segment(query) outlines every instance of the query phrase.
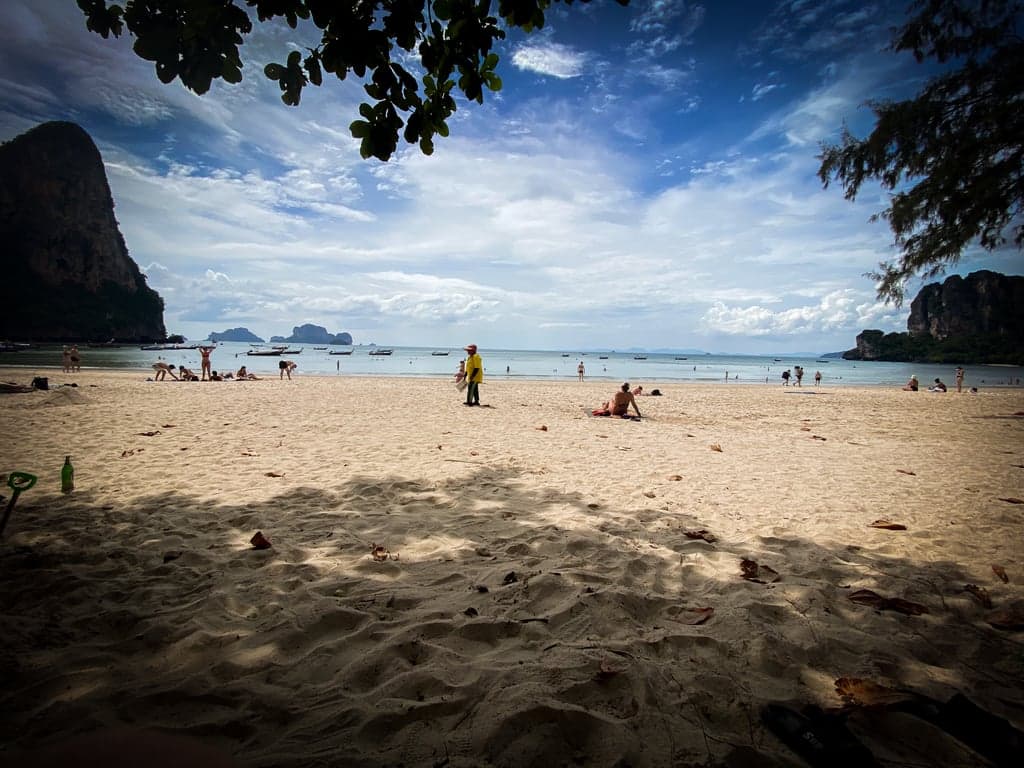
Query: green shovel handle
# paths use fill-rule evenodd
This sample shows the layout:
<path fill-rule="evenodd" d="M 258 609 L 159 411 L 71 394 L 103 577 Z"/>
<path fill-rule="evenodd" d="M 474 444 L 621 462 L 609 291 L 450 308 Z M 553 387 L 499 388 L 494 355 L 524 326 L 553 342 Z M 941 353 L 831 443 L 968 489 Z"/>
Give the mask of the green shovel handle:
<path fill-rule="evenodd" d="M 11 473 L 8 478 L 7 485 L 15 491 L 19 493 L 29 489 L 35 485 L 37 481 L 37 476 L 28 473 L 15 471 Z"/>

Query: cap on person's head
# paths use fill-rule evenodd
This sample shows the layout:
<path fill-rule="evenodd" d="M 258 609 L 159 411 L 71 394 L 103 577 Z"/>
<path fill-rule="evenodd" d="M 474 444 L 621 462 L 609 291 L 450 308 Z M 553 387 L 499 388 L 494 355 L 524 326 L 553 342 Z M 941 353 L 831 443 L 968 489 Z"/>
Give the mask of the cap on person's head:
<path fill-rule="evenodd" d="M 917 376 L 916 375 L 912 375 L 911 378 L 913 380 L 917 380 Z"/>
<path fill-rule="evenodd" d="M 473 344 L 470 344 L 465 347 L 464 346 L 464 350 L 474 355 L 477 351 L 477 345 Z"/>

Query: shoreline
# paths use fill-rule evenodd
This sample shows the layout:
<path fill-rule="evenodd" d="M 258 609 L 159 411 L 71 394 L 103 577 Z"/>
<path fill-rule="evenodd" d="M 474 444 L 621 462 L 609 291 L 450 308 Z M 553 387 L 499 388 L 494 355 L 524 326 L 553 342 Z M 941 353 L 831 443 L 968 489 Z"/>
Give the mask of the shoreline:
<path fill-rule="evenodd" d="M 664 390 L 677 386 L 687 388 L 704 386 L 777 388 L 784 391 L 825 393 L 839 391 L 847 392 L 884 390 L 888 391 L 901 390 L 902 386 L 884 382 L 874 383 L 859 382 L 850 384 L 833 381 L 817 386 L 812 382 L 801 387 L 793 384 L 787 386 L 773 378 L 767 381 L 745 379 L 725 381 L 721 379 L 665 379 L 634 377 L 630 380 L 631 385 L 642 384 L 645 390 L 659 389 Z M 12 376 L 23 376 L 26 369 L 38 370 L 49 379 L 79 375 L 101 376 L 108 374 L 115 376 L 142 376 L 143 382 L 152 377 L 152 369 L 148 367 L 126 368 L 83 366 L 81 374 L 64 374 L 59 366 L 14 366 L 6 364 L 0 366 L 0 381 L 9 381 Z M 319 372 L 305 373 L 300 369 L 292 372 L 292 380 L 319 380 L 330 381 L 348 379 L 365 381 L 378 379 L 392 381 L 430 381 L 454 383 L 453 375 L 446 373 L 408 373 L 397 375 L 346 372 L 330 373 Z M 617 387 L 618 378 L 588 374 L 584 382 L 579 382 L 574 375 L 542 377 L 501 373 L 489 374 L 485 372 L 484 387 L 505 383 L 530 383 L 569 386 L 598 384 L 611 387 L 612 393 Z M 995 391 L 1003 392 L 1024 391 L 1024 383 L 978 383 L 978 393 L 972 393 L 967 385 L 961 393 L 956 393 L 954 385 L 950 385 L 947 394 L 957 395 L 978 394 Z M 260 381 L 280 380 L 276 372 L 259 372 Z M 923 383 L 918 394 L 933 394 Z M 172 384 L 180 383 L 168 378 L 164 380 Z M 227 379 L 222 383 L 232 383 L 235 379 Z M 651 396 L 646 393 L 640 397 L 646 399 Z M 31 376 L 28 381 L 16 383 L 30 384 Z M 189 384 L 206 382 L 179 382 Z"/>
<path fill-rule="evenodd" d="M 852 677 L 945 700 L 958 693 L 1024 731 L 1024 669 L 1020 633 L 990 624 L 998 611 L 1024 610 L 1024 553 L 1021 549 L 1024 445 L 1024 392 L 1013 388 L 940 398 L 879 387 L 830 387 L 823 397 L 791 397 L 814 389 L 691 382 L 639 400 L 642 422 L 588 416 L 586 410 L 615 390 L 609 381 L 484 380 L 481 408 L 467 408 L 447 378 L 308 376 L 219 387 L 155 386 L 137 369 L 52 375 L 50 392 L 0 395 L 0 472 L 32 471 L 40 481 L 21 495 L 0 544 L 5 670 L 0 755 L 11 757 L 115 726 L 155 730 L 199 741 L 249 768 L 328 766 L 536 766 L 786 765 L 797 758 L 759 719 L 763 705 L 841 707 L 835 681 Z M 904 715 L 854 708 L 848 726 L 882 761 L 975 765 L 979 759 L 945 733 Z M 926 607 L 919 616 L 872 608 L 849 599 L 862 588 Z M 75 462 L 76 490 L 60 494 L 60 468 L 66 454 Z M 769 568 L 758 582 L 741 577 L 744 559 Z M 964 585 L 984 589 L 994 608 L 981 606 Z M 256 530 L 272 542 L 270 550 L 252 549 Z M 882 518 L 906 530 L 871 527 Z"/>

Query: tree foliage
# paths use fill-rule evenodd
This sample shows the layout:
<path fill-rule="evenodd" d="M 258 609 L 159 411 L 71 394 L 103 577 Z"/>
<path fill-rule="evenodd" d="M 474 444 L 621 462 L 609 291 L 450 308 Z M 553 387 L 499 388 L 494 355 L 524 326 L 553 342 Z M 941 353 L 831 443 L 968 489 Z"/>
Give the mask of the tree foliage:
<path fill-rule="evenodd" d="M 497 16 L 491 14 L 492 0 L 167 0 L 127 0 L 123 7 L 100 0 L 76 0 L 87 18 L 87 28 L 105 37 L 120 36 L 126 27 L 135 40 L 133 50 L 139 57 L 154 62 L 158 78 L 166 84 L 178 79 L 196 94 L 206 94 L 215 78 L 233 84 L 242 81 L 241 45 L 254 26 L 245 5 L 254 10 L 259 23 L 286 23 L 294 30 L 300 23 L 312 23 L 320 31 L 321 43 L 305 52 L 291 51 L 284 62 L 266 64 L 264 75 L 278 83 L 284 104 L 298 107 L 304 87 L 322 84 L 325 72 L 343 80 L 350 74 L 361 80 L 369 101 L 359 105 L 360 118 L 350 123 L 351 134 L 361 141 L 361 155 L 387 161 L 397 149 L 399 136 L 431 155 L 435 136 L 449 136 L 448 118 L 456 111 L 455 88 L 470 100 L 483 103 L 484 89 L 496 92 L 502 87 L 494 44 L 506 36 L 502 24 L 529 32 L 543 28 L 546 11 L 554 1 L 571 5 L 574 0 L 496 0 Z M 419 80 L 404 66 L 409 59 L 418 59 L 421 69 Z M 622 6 L 630 0 L 616 0 Z"/>
<path fill-rule="evenodd" d="M 942 74 L 932 78 L 914 98 L 898 102 L 870 102 L 878 121 L 867 139 L 858 140 L 844 128 L 839 145 L 824 145 L 818 174 L 826 188 L 833 179 L 843 185 L 846 199 L 854 199 L 865 182 L 873 178 L 892 193 L 889 207 L 873 217 L 888 220 L 900 253 L 897 259 L 880 264 L 880 272 L 871 274 L 878 282 L 878 296 L 902 305 L 906 281 L 917 274 L 930 278 L 957 263 L 964 249 L 975 240 L 988 251 L 1005 244 L 1008 229 L 1018 250 L 1024 246 L 1024 225 L 1020 221 L 1024 196 L 1024 49 L 1020 35 L 1022 4 L 1016 0 L 916 0 L 909 22 L 898 30 L 889 49 L 899 52 L 911 51 L 919 63 L 929 59 L 946 66 Z"/>

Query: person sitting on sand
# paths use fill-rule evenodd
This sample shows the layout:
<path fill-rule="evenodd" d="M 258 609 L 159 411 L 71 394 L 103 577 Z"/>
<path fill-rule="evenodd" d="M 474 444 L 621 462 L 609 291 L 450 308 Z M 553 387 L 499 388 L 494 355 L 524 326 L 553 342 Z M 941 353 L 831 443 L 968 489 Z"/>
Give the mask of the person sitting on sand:
<path fill-rule="evenodd" d="M 178 376 L 174 373 L 175 365 L 160 361 L 151 365 L 155 372 L 154 380 L 160 381 L 165 379 L 168 374 L 174 379 L 179 381 Z"/>
<path fill-rule="evenodd" d="M 630 390 L 628 381 L 621 386 L 620 391 L 616 392 L 611 401 L 603 403 L 601 408 L 593 410 L 593 415 L 602 416 L 616 416 L 625 418 L 628 414 L 628 409 L 631 404 L 636 412 L 637 417 L 641 416 L 635 397 Z"/>
<path fill-rule="evenodd" d="M 259 376 L 258 378 L 255 374 L 252 374 L 247 371 L 247 367 L 243 364 L 238 370 L 235 375 L 235 379 L 239 381 L 252 380 L 258 380 Z"/>
<path fill-rule="evenodd" d="M 912 375 L 906 385 L 902 389 L 905 391 L 919 391 L 919 384 L 916 375 Z"/>
<path fill-rule="evenodd" d="M 935 378 L 934 383 L 929 389 L 930 392 L 939 392 L 943 393 L 947 392 L 947 387 L 939 378 Z"/>
<path fill-rule="evenodd" d="M 284 379 L 285 375 L 291 380 L 291 373 L 298 365 L 292 361 L 284 360 L 279 360 L 279 374 L 281 379 Z"/>
<path fill-rule="evenodd" d="M 642 395 L 644 394 L 642 385 L 638 385 L 637 387 L 632 390 L 632 394 L 638 396 Z"/>

